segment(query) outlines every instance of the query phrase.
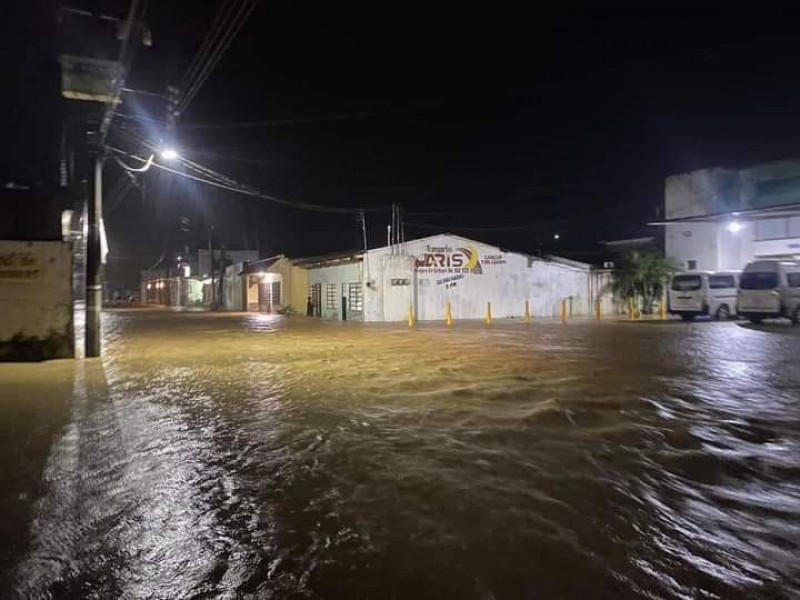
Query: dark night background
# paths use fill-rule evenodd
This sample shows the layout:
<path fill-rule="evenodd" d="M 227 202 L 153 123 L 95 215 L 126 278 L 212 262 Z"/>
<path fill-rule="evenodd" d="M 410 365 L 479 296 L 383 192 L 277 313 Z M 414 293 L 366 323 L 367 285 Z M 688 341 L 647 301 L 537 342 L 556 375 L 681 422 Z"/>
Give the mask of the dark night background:
<path fill-rule="evenodd" d="M 796 19 L 791 14 L 707 11 L 637 12 L 614 10 L 560 15 L 489 8 L 474 12 L 392 5 L 366 9 L 262 1 L 181 120 L 177 140 L 183 155 L 277 196 L 333 206 L 379 207 L 399 203 L 405 215 L 407 238 L 447 230 L 517 250 L 585 257 L 598 249 L 598 241 L 642 234 L 663 203 L 663 180 L 666 175 L 713 166 L 737 166 L 795 156 L 800 138 L 800 53 Z M 360 247 L 360 229 L 353 216 L 310 213 L 168 177 L 149 176 L 143 196 L 135 190 L 121 199 L 110 198 L 106 211 L 111 257 L 108 272 L 112 282 L 135 285 L 138 270 L 185 244 L 205 245 L 208 224 L 214 224 L 217 243 L 297 256 Z M 60 124 L 55 4 L 13 3 L 3 24 L 4 85 L 0 181 L 54 183 Z M 153 48 L 139 48 L 128 87 L 159 91 L 180 79 L 212 22 L 218 2 L 151 1 L 146 17 L 153 30 Z M 163 101 L 127 96 L 122 111 L 163 119 Z M 371 245 L 383 242 L 389 212 L 368 213 Z M 74 2 L 124 15 L 126 2 Z M 206 125 L 270 121 L 264 126 L 206 127 Z M 120 169 L 107 168 L 107 190 L 113 188 Z M 190 232 L 179 231 L 180 216 L 190 218 Z"/>

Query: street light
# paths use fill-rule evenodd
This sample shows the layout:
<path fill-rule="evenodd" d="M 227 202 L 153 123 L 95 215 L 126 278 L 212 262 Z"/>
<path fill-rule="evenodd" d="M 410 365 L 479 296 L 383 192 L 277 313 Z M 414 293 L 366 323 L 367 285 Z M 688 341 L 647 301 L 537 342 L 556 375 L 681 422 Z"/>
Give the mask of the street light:
<path fill-rule="evenodd" d="M 560 235 L 561 234 L 557 233 L 553 235 L 553 239 L 557 241 L 558 240 L 560 240 Z"/>
<path fill-rule="evenodd" d="M 743 225 L 738 221 L 732 221 L 728 223 L 727 228 L 729 232 L 734 233 L 734 234 L 739 232 L 743 227 Z"/>
<path fill-rule="evenodd" d="M 178 151 L 173 148 L 166 148 L 161 151 L 161 157 L 165 160 L 174 160 L 178 158 Z"/>

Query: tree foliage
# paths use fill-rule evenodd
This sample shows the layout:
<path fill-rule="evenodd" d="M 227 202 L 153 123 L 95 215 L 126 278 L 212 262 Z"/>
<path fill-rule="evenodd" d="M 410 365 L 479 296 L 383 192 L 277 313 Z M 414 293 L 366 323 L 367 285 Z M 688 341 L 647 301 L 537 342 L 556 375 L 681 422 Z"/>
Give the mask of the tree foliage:
<path fill-rule="evenodd" d="M 632 298 L 641 309 L 643 313 L 651 313 L 654 304 L 662 295 L 671 276 L 677 269 L 676 265 L 656 251 L 651 249 L 631 250 L 623 254 L 619 260 L 613 272 L 612 283 L 612 292 L 628 303 Z"/>

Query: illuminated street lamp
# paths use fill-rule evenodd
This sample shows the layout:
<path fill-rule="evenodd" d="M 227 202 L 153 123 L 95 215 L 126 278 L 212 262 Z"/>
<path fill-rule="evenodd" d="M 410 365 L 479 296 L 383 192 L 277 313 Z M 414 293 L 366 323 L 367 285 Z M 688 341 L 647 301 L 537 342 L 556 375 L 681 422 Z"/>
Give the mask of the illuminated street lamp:
<path fill-rule="evenodd" d="M 553 235 L 553 239 L 557 241 L 560 240 L 560 235 L 561 234 L 557 233 Z"/>
<path fill-rule="evenodd" d="M 165 160 L 169 160 L 169 161 L 177 159 L 179 155 L 177 151 L 173 148 L 166 148 L 161 151 L 161 157 Z"/>
<path fill-rule="evenodd" d="M 728 223 L 727 228 L 729 232 L 734 233 L 734 234 L 740 232 L 743 227 L 743 225 L 738 221 L 732 221 Z"/>

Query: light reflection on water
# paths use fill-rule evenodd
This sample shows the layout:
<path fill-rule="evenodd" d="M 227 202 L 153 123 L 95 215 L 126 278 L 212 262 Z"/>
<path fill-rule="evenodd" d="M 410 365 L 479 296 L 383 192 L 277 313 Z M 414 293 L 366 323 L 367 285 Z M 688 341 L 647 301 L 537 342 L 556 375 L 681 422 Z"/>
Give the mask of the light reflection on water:
<path fill-rule="evenodd" d="M 800 335 L 753 330 L 732 324 L 496 324 L 490 332 L 480 325 L 415 329 L 230 315 L 131 313 L 106 314 L 107 358 L 77 364 L 69 422 L 53 445 L 45 471 L 46 490 L 36 506 L 28 554 L 16 568 L 19 596 L 192 597 L 196 595 L 347 598 L 694 597 L 789 597 L 800 594 L 800 382 L 795 365 Z"/>

